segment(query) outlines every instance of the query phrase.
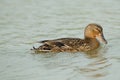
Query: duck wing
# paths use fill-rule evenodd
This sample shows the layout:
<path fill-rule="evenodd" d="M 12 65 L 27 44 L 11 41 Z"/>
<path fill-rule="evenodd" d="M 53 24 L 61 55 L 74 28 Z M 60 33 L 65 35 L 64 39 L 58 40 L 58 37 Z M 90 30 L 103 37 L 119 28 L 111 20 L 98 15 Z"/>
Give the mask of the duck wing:
<path fill-rule="evenodd" d="M 76 38 L 61 38 L 57 39 L 51 40 L 46 40 L 40 41 L 38 42 L 43 44 L 37 48 L 33 47 L 34 50 L 37 50 L 41 52 L 51 52 L 52 51 L 57 52 L 58 51 L 59 52 L 68 50 L 75 49 L 81 45 L 82 45 L 83 41 L 82 39 Z"/>
<path fill-rule="evenodd" d="M 60 39 L 49 40 L 45 40 L 38 42 L 41 43 L 51 45 L 55 45 L 59 47 L 67 45 L 68 46 L 73 47 L 79 45 L 79 46 L 83 44 L 82 43 L 85 41 L 79 38 L 58 38 Z"/>

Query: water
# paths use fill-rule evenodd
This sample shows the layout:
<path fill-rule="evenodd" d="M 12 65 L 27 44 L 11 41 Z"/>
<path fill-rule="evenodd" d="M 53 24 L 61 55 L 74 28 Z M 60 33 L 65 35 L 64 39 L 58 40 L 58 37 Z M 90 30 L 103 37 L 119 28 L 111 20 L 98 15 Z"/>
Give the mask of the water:
<path fill-rule="evenodd" d="M 119 52 L 120 48 L 120 34 L 119 36 L 120 30 L 120 8 L 119 3 L 120 5 L 120 0 L 89 0 L 91 1 L 85 0 L 0 0 L 0 80 L 56 80 L 120 80 L 120 56 Z M 108 42 L 109 43 L 98 52 L 94 54 L 86 54 L 81 52 L 75 53 L 65 53 L 49 54 L 51 53 L 45 54 L 33 54 L 33 52 L 29 50 L 31 49 L 33 45 L 38 46 L 35 42 L 41 40 L 48 39 L 52 39 L 64 37 L 79 37 L 83 38 L 83 33 L 85 26 L 89 24 L 90 23 L 98 23 L 102 25 L 104 29 L 104 35 Z"/>

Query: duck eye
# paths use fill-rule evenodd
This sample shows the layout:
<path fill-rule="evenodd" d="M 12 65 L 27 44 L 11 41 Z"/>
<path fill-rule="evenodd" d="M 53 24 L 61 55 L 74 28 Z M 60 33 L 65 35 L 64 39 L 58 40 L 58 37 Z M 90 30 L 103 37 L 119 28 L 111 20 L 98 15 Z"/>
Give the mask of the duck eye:
<path fill-rule="evenodd" d="M 97 28 L 93 30 L 96 32 L 101 32 L 101 30 Z"/>

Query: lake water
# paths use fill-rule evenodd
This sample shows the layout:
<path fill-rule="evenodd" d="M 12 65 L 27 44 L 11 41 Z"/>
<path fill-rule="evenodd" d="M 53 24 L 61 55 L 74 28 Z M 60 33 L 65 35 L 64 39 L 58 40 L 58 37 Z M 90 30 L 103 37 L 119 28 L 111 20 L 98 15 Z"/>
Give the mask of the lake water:
<path fill-rule="evenodd" d="M 120 80 L 120 0 L 0 0 L 0 80 Z M 35 54 L 30 50 L 33 46 L 37 46 L 41 45 L 35 42 L 46 39 L 53 39 L 65 37 L 79 37 L 83 38 L 84 27 L 90 23 L 97 23 L 101 25 L 104 29 L 104 33 L 106 40 L 107 38 L 108 43 L 107 45 L 101 44 L 104 46 L 96 53 L 90 54 L 86 54 L 81 52 L 75 53 L 60 53 L 52 54 L 54 53 L 40 54 Z"/>

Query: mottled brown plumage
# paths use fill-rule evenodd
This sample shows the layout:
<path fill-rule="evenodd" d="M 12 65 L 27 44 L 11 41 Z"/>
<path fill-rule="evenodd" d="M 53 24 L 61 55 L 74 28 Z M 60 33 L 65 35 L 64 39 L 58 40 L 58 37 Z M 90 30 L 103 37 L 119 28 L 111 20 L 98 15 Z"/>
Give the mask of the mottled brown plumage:
<path fill-rule="evenodd" d="M 103 34 L 103 30 L 101 26 L 97 24 L 91 23 L 93 24 L 89 24 L 85 29 L 85 33 L 84 31 L 85 38 L 84 39 L 76 38 L 61 38 L 52 40 L 48 40 L 40 41 L 40 43 L 44 44 L 42 45 L 41 46 L 37 48 L 33 47 L 32 51 L 33 50 L 34 50 L 38 52 L 73 52 L 84 51 L 88 51 L 93 50 L 99 47 L 100 44 L 98 40 L 97 39 L 97 38 L 101 41 L 105 43 L 107 43 L 107 42 L 104 37 Z"/>

